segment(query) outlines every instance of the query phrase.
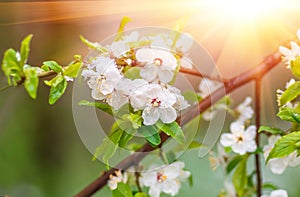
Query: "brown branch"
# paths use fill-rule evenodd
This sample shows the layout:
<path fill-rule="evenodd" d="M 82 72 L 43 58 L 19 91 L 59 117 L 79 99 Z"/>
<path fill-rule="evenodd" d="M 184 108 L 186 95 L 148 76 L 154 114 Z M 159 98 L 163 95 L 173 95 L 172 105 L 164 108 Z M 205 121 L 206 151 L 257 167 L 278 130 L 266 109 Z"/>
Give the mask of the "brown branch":
<path fill-rule="evenodd" d="M 191 75 L 196 76 L 203 78 L 206 78 L 211 80 L 216 81 L 223 83 L 227 83 L 228 81 L 228 79 L 226 79 L 218 77 L 207 75 L 203 73 L 202 73 L 195 69 L 191 69 L 180 67 L 179 72 Z"/>
<path fill-rule="evenodd" d="M 225 85 L 225 92 L 223 88 L 218 89 L 209 96 L 205 98 L 199 103 L 197 107 L 192 108 L 188 113 L 188 114 L 178 118 L 177 121 L 181 123 L 182 126 L 194 118 L 200 113 L 204 111 L 210 107 L 227 94 L 247 83 L 258 78 L 260 78 L 273 68 L 279 63 L 281 62 L 281 55 L 277 52 L 265 58 L 258 66 L 243 73 L 229 80 Z M 110 174 L 114 173 L 115 169 L 127 169 L 132 166 L 139 162 L 150 152 L 157 148 L 152 147 L 148 144 L 146 144 L 136 152 L 126 158 L 122 161 L 114 168 L 108 171 L 104 172 L 102 176 L 96 179 L 88 185 L 74 197 L 86 197 L 90 196 L 95 193 L 99 190 L 104 186 L 105 186 Z M 165 134 L 161 133 L 160 135 L 162 144 L 170 137 Z"/>
<path fill-rule="evenodd" d="M 257 132 L 255 140 L 258 148 L 259 146 L 260 148 L 260 135 L 258 132 L 259 128 L 261 123 L 260 124 L 261 100 L 261 78 L 257 78 L 257 79 L 255 82 L 255 121 Z M 257 196 L 260 197 L 262 192 L 261 190 L 262 188 L 262 180 L 261 171 L 260 160 L 260 156 L 258 152 L 256 155 L 255 153 L 255 162 L 257 186 L 256 190 L 257 192 Z"/>

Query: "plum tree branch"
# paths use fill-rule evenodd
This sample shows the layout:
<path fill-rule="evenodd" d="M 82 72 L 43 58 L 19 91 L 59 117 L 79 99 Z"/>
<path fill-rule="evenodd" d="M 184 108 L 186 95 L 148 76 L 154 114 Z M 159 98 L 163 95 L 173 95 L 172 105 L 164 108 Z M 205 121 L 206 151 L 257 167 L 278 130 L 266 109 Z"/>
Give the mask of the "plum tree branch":
<path fill-rule="evenodd" d="M 185 114 L 177 119 L 177 120 L 182 126 L 210 107 L 227 94 L 237 89 L 247 83 L 251 81 L 259 79 L 263 77 L 264 75 L 281 62 L 281 57 L 280 53 L 276 52 L 266 57 L 258 66 L 257 66 L 230 79 L 224 84 L 224 88 L 222 87 L 213 92 L 213 93 L 205 98 L 199 103 L 197 107 L 194 107 Z M 109 170 L 105 172 L 99 177 L 93 181 L 77 194 L 73 196 L 78 197 L 86 197 L 90 196 L 95 193 L 99 190 L 106 185 L 108 179 L 110 174 L 114 174 L 117 169 L 127 169 L 132 166 L 139 162 L 152 151 L 158 147 L 153 147 L 148 144 L 146 144 L 136 152 L 129 156 L 119 163 L 116 167 Z M 162 144 L 170 137 L 166 135 L 163 131 L 160 135 Z"/>

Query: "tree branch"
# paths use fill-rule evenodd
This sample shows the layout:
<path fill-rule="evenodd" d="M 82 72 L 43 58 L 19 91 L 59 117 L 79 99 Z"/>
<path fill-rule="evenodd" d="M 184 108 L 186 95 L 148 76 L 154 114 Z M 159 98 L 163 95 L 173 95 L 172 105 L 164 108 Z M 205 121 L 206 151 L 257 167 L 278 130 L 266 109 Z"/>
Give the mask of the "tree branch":
<path fill-rule="evenodd" d="M 261 102 L 261 78 L 257 78 L 255 82 L 255 122 L 257 131 L 255 140 L 258 148 L 259 146 L 260 148 L 260 133 L 258 133 L 259 128 L 261 123 L 260 122 L 260 114 L 261 106 L 260 108 Z M 255 154 L 255 166 L 256 170 L 257 186 L 256 190 L 257 192 L 257 197 L 260 197 L 261 195 L 262 183 L 261 171 L 260 162 L 260 156 L 257 152 L 257 154 Z"/>
<path fill-rule="evenodd" d="M 263 60 L 258 66 L 232 78 L 225 84 L 225 92 L 223 88 L 218 89 L 209 96 L 203 99 L 198 105 L 198 106 L 193 108 L 189 111 L 183 116 L 178 118 L 177 120 L 182 126 L 194 118 L 202 112 L 203 112 L 210 107 L 227 94 L 231 92 L 249 82 L 263 76 L 278 64 L 281 60 L 281 55 L 277 52 L 270 55 Z M 148 144 L 146 144 L 136 152 L 126 158 L 117 165 L 116 168 L 112 168 L 112 169 L 103 173 L 103 175 L 98 178 L 85 187 L 82 191 L 75 195 L 75 197 L 86 197 L 90 196 L 95 193 L 99 190 L 106 185 L 108 179 L 110 174 L 114 173 L 116 169 L 127 169 L 132 166 L 139 162 L 147 155 L 157 147 L 152 147 Z M 163 131 L 160 135 L 162 144 L 170 137 L 166 135 Z"/>

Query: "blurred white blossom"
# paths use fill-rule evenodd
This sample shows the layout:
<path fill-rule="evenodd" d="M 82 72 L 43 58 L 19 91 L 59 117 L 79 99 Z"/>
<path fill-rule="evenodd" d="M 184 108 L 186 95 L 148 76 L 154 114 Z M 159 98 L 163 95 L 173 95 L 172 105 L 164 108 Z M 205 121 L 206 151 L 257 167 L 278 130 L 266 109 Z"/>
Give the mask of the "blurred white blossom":
<path fill-rule="evenodd" d="M 186 171 L 183 170 L 183 169 L 185 165 L 183 162 L 178 161 L 168 165 L 164 165 L 158 168 L 150 169 L 148 171 L 141 173 L 140 182 L 143 186 L 150 187 L 149 191 L 149 195 L 152 197 L 159 197 L 161 192 L 168 194 L 172 196 L 176 195 L 178 192 L 181 186 L 181 181 L 185 180 L 190 176 L 190 172 Z"/>
<path fill-rule="evenodd" d="M 270 193 L 270 195 L 265 194 L 260 197 L 288 197 L 288 195 L 287 191 L 280 189 L 279 190 L 275 190 Z"/>
<path fill-rule="evenodd" d="M 127 182 L 128 178 L 128 177 L 126 172 L 122 173 L 120 170 L 116 170 L 115 173 L 115 175 L 110 174 L 109 179 L 107 183 L 108 187 L 112 190 L 115 190 L 117 187 L 118 183 L 122 182 L 125 183 Z"/>
<path fill-rule="evenodd" d="M 239 122 L 235 122 L 231 123 L 230 128 L 231 133 L 225 133 L 221 135 L 221 141 L 220 139 L 221 144 L 225 147 L 231 147 L 233 151 L 234 152 L 243 155 L 248 152 L 254 152 L 257 148 L 256 141 L 255 143 L 256 131 L 256 126 L 253 125 L 249 126 L 245 131 L 245 129 L 244 125 Z"/>
<path fill-rule="evenodd" d="M 236 111 L 238 112 L 239 116 L 237 120 L 235 121 L 241 121 L 239 122 L 245 123 L 245 122 L 253 117 L 254 111 L 251 106 L 252 98 L 250 97 L 246 97 L 246 99 L 241 104 L 236 107 Z"/>
<path fill-rule="evenodd" d="M 143 48 L 136 51 L 136 59 L 140 62 L 144 63 L 145 64 L 141 69 L 140 74 L 142 78 L 150 82 L 157 81 L 157 80 L 165 84 L 169 82 L 173 79 L 175 69 L 176 69 L 177 65 L 177 61 L 173 54 L 167 51 L 166 51 L 159 49 L 147 48 Z"/>
<path fill-rule="evenodd" d="M 267 166 L 270 167 L 271 171 L 275 174 L 282 174 L 288 166 L 293 167 L 298 166 L 300 163 L 300 157 L 297 157 L 297 153 L 296 151 L 287 156 L 282 158 L 273 158 L 269 160 Z M 277 135 L 275 136 L 273 136 L 269 137 L 268 141 L 268 145 L 264 146 L 263 151 L 264 149 L 264 155 L 265 159 L 266 159 L 273 148 L 275 144 L 281 137 L 282 136 Z"/>

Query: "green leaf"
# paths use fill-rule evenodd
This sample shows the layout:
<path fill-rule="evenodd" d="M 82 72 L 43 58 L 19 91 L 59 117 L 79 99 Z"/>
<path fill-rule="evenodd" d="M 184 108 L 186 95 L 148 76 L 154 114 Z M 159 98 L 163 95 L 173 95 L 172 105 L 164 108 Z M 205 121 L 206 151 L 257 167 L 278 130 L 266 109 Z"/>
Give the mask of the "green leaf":
<path fill-rule="evenodd" d="M 81 60 L 79 61 L 73 61 L 71 64 L 64 68 L 63 74 L 66 76 L 73 78 L 76 78 L 78 75 L 79 71 L 82 66 L 82 62 Z"/>
<path fill-rule="evenodd" d="M 21 60 L 20 63 L 20 67 L 23 67 L 26 63 L 27 62 L 30 50 L 30 43 L 33 36 L 31 33 L 30 35 L 29 35 L 22 41 L 20 51 L 20 56 Z"/>
<path fill-rule="evenodd" d="M 53 104 L 63 95 L 65 91 L 67 86 L 67 82 L 63 75 L 59 75 L 58 76 L 57 75 L 51 85 L 49 97 L 49 104 Z"/>
<path fill-rule="evenodd" d="M 98 156 L 102 155 L 103 162 L 107 165 L 108 168 L 109 164 L 108 160 L 113 157 L 119 145 L 119 142 L 122 136 L 124 131 L 120 129 L 112 127 L 112 132 L 108 137 L 104 138 L 102 144 L 98 147 L 97 148 L 94 155 L 93 160 L 95 160 Z"/>
<path fill-rule="evenodd" d="M 262 186 L 263 189 L 267 189 L 276 190 L 280 188 L 272 183 L 264 183 Z"/>
<path fill-rule="evenodd" d="M 298 81 L 288 87 L 284 92 L 280 98 L 280 104 L 281 106 L 295 99 L 300 93 L 300 81 Z"/>
<path fill-rule="evenodd" d="M 191 173 L 190 176 L 188 178 L 188 182 L 190 187 L 193 187 L 193 177 Z"/>
<path fill-rule="evenodd" d="M 47 66 L 52 70 L 57 73 L 63 72 L 62 71 L 62 66 L 60 66 L 57 62 L 53 61 L 44 61 L 43 63 L 44 69 L 46 65 Z"/>
<path fill-rule="evenodd" d="M 121 137 L 119 142 L 119 146 L 123 148 L 127 148 L 126 147 L 128 143 L 133 137 L 135 135 L 131 134 L 130 134 L 125 131 L 124 131 Z"/>
<path fill-rule="evenodd" d="M 290 67 L 293 74 L 295 76 L 298 78 L 300 78 L 300 56 L 297 56 L 296 59 L 291 61 L 290 63 Z"/>
<path fill-rule="evenodd" d="M 100 53 L 104 53 L 109 51 L 104 47 L 102 47 L 99 43 L 95 42 L 96 43 L 91 42 L 83 37 L 84 36 L 80 36 L 81 41 L 85 44 L 91 49 L 95 50 Z"/>
<path fill-rule="evenodd" d="M 137 129 L 141 127 L 143 120 L 140 114 L 129 113 L 131 114 L 127 116 L 127 119 L 131 122 L 132 126 L 132 128 Z"/>
<path fill-rule="evenodd" d="M 273 158 L 280 158 L 288 156 L 290 154 L 296 150 L 298 150 L 300 147 L 300 132 L 294 132 L 280 138 L 275 144 L 274 147 L 269 154 L 269 155 L 266 162 Z"/>
<path fill-rule="evenodd" d="M 4 55 L 2 63 L 2 69 L 7 79 L 9 85 L 17 85 L 17 83 L 22 77 L 22 70 L 20 67 L 19 62 L 17 58 L 17 53 L 16 51 L 12 49 L 8 49 L 4 54 Z"/>
<path fill-rule="evenodd" d="M 276 135 L 284 135 L 285 133 L 284 131 L 278 128 L 266 126 L 260 126 L 259 130 L 258 131 L 259 133 L 264 132 L 271 133 L 269 134 Z"/>
<path fill-rule="evenodd" d="M 112 110 L 110 105 L 106 103 L 96 102 L 90 102 L 85 100 L 81 100 L 78 104 L 78 105 L 83 106 L 88 106 L 95 107 L 111 115 L 112 115 Z"/>
<path fill-rule="evenodd" d="M 141 126 L 138 130 L 138 132 L 142 134 L 146 139 L 149 143 L 155 146 L 159 145 L 161 143 L 161 139 L 159 133 L 159 129 L 154 125 L 151 125 L 147 126 Z"/>
<path fill-rule="evenodd" d="M 168 124 L 164 123 L 163 123 L 160 121 L 159 120 L 156 124 L 158 128 L 168 135 L 175 139 L 176 141 L 180 143 L 184 143 L 184 136 L 183 132 L 181 128 L 176 121 L 173 122 Z"/>
<path fill-rule="evenodd" d="M 26 79 L 25 78 L 24 86 L 31 98 L 35 99 L 37 94 L 37 92 L 39 81 L 38 75 L 35 69 L 35 68 L 28 66 L 27 67 L 24 71 Z"/>
<path fill-rule="evenodd" d="M 149 196 L 145 193 L 143 192 L 139 192 L 135 194 L 134 197 L 147 197 Z"/>
<path fill-rule="evenodd" d="M 112 196 L 115 197 L 133 197 L 131 189 L 129 185 L 122 182 L 119 182 L 117 188 L 114 190 L 112 190 Z"/>
<path fill-rule="evenodd" d="M 296 123 L 299 124 L 300 124 L 300 115 L 295 109 L 291 108 L 284 108 L 282 109 L 281 109 L 277 115 L 279 117 L 283 120 Z"/>
<path fill-rule="evenodd" d="M 173 163 L 176 159 L 176 154 L 172 151 L 170 151 L 165 155 L 167 160 L 169 164 Z"/>
<path fill-rule="evenodd" d="M 139 67 L 131 67 L 133 68 L 130 68 L 124 73 L 124 77 L 127 78 L 134 80 L 135 79 L 141 78 L 140 73 L 141 68 Z"/>
<path fill-rule="evenodd" d="M 236 156 L 229 161 L 226 167 L 226 173 L 229 174 L 244 158 L 245 160 L 245 156 L 237 155 L 239 156 Z"/>
<path fill-rule="evenodd" d="M 124 16 L 121 21 L 119 27 L 117 34 L 114 41 L 118 41 L 122 39 L 123 39 L 125 26 L 131 21 L 131 18 L 130 18 L 126 16 Z"/>
<path fill-rule="evenodd" d="M 183 93 L 182 94 L 185 99 L 185 100 L 193 102 L 198 102 L 202 99 L 200 95 L 199 96 L 196 92 L 189 90 L 188 90 Z"/>
<path fill-rule="evenodd" d="M 242 197 L 245 192 L 245 188 L 247 185 L 248 178 L 247 175 L 247 158 L 249 157 L 245 157 L 244 159 L 240 161 L 235 172 L 232 177 L 233 184 L 237 193 L 239 197 Z"/>
<path fill-rule="evenodd" d="M 192 149 L 202 147 L 200 146 L 204 145 L 196 141 L 192 141 L 188 147 L 188 149 Z"/>

